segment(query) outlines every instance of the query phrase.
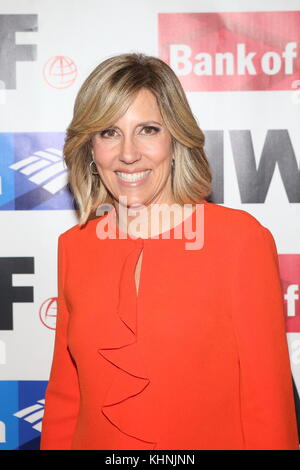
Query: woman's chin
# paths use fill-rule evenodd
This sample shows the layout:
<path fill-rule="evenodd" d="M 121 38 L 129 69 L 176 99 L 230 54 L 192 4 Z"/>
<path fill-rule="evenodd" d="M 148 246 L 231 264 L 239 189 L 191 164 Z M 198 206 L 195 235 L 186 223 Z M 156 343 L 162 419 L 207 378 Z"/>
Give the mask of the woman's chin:
<path fill-rule="evenodd" d="M 120 204 L 121 205 L 125 206 L 128 208 L 138 208 L 146 205 L 145 200 L 146 202 L 146 198 L 144 197 L 133 196 L 129 196 L 126 194 L 123 193 L 118 195 L 117 200 Z"/>

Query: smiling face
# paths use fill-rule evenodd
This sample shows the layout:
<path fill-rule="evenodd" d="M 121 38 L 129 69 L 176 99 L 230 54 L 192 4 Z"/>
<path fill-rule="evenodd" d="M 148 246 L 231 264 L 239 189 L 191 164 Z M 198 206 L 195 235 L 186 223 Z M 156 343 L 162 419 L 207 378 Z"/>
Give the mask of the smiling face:
<path fill-rule="evenodd" d="M 143 88 L 138 93 L 124 115 L 110 127 L 93 135 L 92 144 L 95 160 L 99 174 L 104 185 L 118 203 L 120 196 L 127 196 L 127 206 L 149 205 L 155 203 L 163 203 L 172 204 L 174 200 L 171 188 L 172 138 L 164 123 L 155 97 L 148 89 Z"/>

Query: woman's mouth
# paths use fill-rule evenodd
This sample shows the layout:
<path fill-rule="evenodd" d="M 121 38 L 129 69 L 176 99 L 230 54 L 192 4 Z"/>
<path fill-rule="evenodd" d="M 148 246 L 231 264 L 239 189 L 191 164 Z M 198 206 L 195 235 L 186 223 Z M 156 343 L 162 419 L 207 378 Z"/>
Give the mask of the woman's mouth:
<path fill-rule="evenodd" d="M 118 178 L 118 179 L 123 185 L 131 187 L 135 187 L 140 185 L 144 183 L 146 180 L 151 171 L 152 170 L 148 170 L 144 171 L 133 173 L 120 172 L 118 171 L 115 172 Z"/>

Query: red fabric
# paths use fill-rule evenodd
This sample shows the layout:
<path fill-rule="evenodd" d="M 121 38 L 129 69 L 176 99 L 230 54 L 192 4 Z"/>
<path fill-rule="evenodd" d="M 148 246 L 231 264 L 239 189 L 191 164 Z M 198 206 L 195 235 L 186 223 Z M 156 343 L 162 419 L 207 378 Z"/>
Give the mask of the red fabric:
<path fill-rule="evenodd" d="M 77 225 L 60 235 L 58 246 L 58 311 L 54 353 L 46 400 L 41 439 L 41 449 L 267 449 L 299 449 L 289 356 L 285 328 L 284 308 L 276 246 L 271 232 L 249 213 L 204 201 L 204 246 L 198 250 L 185 250 L 185 239 L 98 239 L 97 223 L 106 221 L 105 216 L 89 221 L 82 229 Z M 139 291 L 137 296 L 134 281 L 134 267 L 143 248 L 143 255 Z M 195 223 L 196 212 L 191 217 Z"/>

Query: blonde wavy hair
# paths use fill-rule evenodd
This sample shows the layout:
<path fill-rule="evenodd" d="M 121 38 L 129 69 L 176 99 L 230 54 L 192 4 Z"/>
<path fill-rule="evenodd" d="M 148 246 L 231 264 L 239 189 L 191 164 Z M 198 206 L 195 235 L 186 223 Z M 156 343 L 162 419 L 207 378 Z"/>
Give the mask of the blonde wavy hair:
<path fill-rule="evenodd" d="M 95 68 L 83 83 L 75 99 L 72 121 L 67 129 L 63 152 L 66 165 L 69 170 L 69 185 L 79 209 L 79 226 L 84 225 L 88 220 L 96 217 L 96 209 L 103 204 L 113 204 L 114 199 L 102 182 L 100 176 L 91 172 L 90 165 L 92 158 L 91 152 L 92 148 L 91 140 L 94 134 L 111 126 L 124 114 L 141 88 L 146 88 L 155 95 L 163 120 L 172 137 L 172 150 L 175 161 L 175 168 L 172 172 L 172 189 L 175 202 L 179 204 L 194 204 L 207 197 L 211 192 L 212 175 L 209 163 L 204 150 L 205 137 L 198 125 L 187 100 L 185 93 L 177 76 L 167 64 L 158 58 L 140 53 L 127 53 L 107 58 Z"/>

